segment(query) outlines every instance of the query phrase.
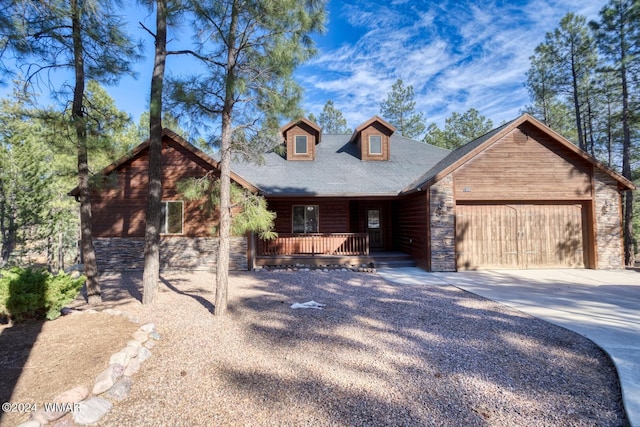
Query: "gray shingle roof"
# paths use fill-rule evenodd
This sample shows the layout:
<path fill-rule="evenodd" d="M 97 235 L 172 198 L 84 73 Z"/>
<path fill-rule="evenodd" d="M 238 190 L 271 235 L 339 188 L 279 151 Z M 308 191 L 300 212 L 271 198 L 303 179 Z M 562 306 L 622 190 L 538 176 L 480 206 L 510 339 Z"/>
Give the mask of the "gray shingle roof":
<path fill-rule="evenodd" d="M 448 150 L 395 135 L 390 137 L 390 161 L 360 161 L 356 143 L 349 143 L 350 135 L 339 135 L 323 134 L 321 142 L 316 146 L 316 161 L 288 161 L 278 154 L 272 152 L 265 155 L 265 164 L 257 165 L 240 161 L 233 161 L 231 167 L 233 171 L 259 188 L 267 195 L 300 196 L 308 195 L 321 196 L 390 196 L 399 194 L 402 190 L 436 165 L 449 154 Z"/>

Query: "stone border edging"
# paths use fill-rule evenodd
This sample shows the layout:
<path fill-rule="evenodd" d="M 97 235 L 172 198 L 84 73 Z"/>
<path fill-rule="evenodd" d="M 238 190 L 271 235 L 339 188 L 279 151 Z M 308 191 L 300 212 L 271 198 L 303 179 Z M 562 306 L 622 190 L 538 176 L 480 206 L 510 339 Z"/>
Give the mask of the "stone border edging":
<path fill-rule="evenodd" d="M 114 404 L 127 398 L 133 382 L 132 377 L 139 371 L 141 364 L 151 356 L 151 350 L 161 337 L 157 331 L 154 323 L 145 323 L 132 334 L 132 338 L 123 349 L 111 355 L 108 366 L 96 378 L 91 390 L 84 384 L 63 392 L 53 398 L 51 403 L 56 404 L 58 411 L 47 410 L 43 407 L 32 413 L 29 421 L 21 423 L 16 427 L 36 427 L 49 426 L 53 427 L 75 425 L 85 426 L 94 424 L 112 410 Z M 63 315 L 78 315 L 84 313 L 91 314 L 99 312 L 116 316 L 122 316 L 134 324 L 139 324 L 143 322 L 118 310 L 108 308 L 101 311 L 93 309 L 83 310 L 63 309 Z"/>

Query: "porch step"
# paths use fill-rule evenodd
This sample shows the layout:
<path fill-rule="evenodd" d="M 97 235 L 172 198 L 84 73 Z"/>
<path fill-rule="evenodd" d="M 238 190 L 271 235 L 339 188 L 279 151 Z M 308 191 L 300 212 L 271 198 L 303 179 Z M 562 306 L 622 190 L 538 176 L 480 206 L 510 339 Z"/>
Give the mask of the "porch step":
<path fill-rule="evenodd" d="M 376 255 L 377 254 L 372 255 L 374 267 L 378 269 L 385 268 L 415 267 L 416 267 L 416 263 L 410 256 L 406 254 L 396 253 L 384 253 L 386 254 Z"/>

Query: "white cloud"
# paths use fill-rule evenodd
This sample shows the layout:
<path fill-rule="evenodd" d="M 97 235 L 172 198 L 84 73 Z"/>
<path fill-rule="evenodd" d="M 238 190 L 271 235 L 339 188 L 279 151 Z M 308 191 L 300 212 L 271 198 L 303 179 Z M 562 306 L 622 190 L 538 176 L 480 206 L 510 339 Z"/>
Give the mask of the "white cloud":
<path fill-rule="evenodd" d="M 498 124 L 505 120 L 515 118 L 529 101 L 525 83 L 530 58 L 536 46 L 544 40 L 545 33 L 554 29 L 566 12 L 573 11 L 595 19 L 605 0 L 586 2 L 582 0 L 532 0 L 527 4 L 507 4 L 488 1 L 477 2 L 445 0 L 435 5 L 398 0 L 391 2 L 356 2 L 342 6 L 341 10 L 349 23 L 362 34 L 355 42 L 324 51 L 300 72 L 300 79 L 307 92 L 306 109 L 318 114 L 327 99 L 332 99 L 353 128 L 379 111 L 379 106 L 398 77 L 416 91 L 417 108 L 425 113 L 428 122 L 434 121 L 442 127 L 445 118 L 455 111 L 460 112 L 475 108 Z"/>

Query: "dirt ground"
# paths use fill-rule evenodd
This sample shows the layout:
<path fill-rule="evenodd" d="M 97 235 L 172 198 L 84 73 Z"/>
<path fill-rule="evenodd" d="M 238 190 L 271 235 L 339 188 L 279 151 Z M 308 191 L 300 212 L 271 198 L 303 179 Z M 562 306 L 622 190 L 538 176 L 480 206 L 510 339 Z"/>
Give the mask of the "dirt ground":
<path fill-rule="evenodd" d="M 132 334 L 139 326 L 120 316 L 115 316 L 102 313 L 83 313 L 61 317 L 53 321 L 37 322 L 33 321 L 11 325 L 0 325 L 0 402 L 37 404 L 39 408 L 45 402 L 51 402 L 56 395 L 73 387 L 84 384 L 91 390 L 97 375 L 108 366 L 110 356 L 125 346 Z M 0 426 L 14 426 L 29 419 L 29 413 L 2 412 L 0 414 Z"/>

